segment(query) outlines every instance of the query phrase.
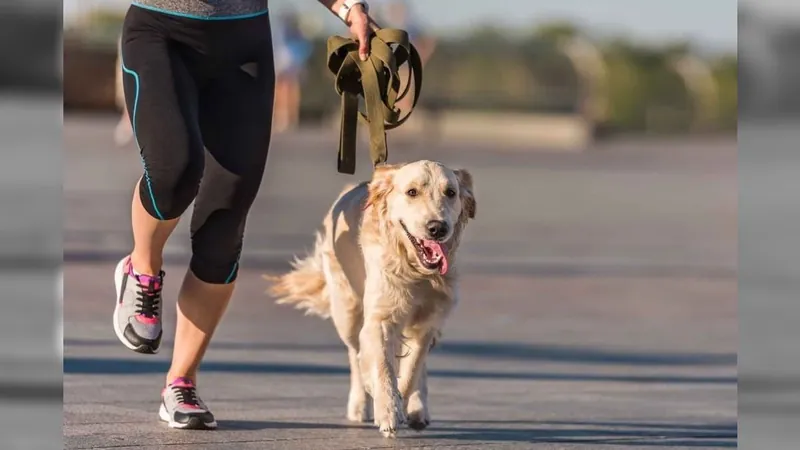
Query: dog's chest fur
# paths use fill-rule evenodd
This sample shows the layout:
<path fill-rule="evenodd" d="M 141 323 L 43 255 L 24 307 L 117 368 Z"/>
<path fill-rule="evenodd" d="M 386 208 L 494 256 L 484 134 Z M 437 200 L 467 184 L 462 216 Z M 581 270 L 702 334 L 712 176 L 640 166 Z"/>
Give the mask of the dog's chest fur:
<path fill-rule="evenodd" d="M 399 304 L 400 310 L 396 316 L 403 325 L 414 328 L 439 328 L 457 302 L 454 280 L 450 280 L 443 277 L 435 277 L 428 279 L 419 280 L 406 287 L 404 306 Z"/>

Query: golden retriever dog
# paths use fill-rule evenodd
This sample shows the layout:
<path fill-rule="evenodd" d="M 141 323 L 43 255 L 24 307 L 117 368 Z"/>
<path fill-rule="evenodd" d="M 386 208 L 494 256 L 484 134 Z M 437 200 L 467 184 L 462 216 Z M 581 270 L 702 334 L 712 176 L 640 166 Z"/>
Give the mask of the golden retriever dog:
<path fill-rule="evenodd" d="M 424 160 L 403 164 L 377 166 L 371 181 L 348 187 L 340 194 L 325 218 L 323 231 L 317 234 L 314 251 L 303 259 L 295 259 L 292 270 L 284 275 L 266 278 L 273 282 L 270 291 L 280 304 L 292 304 L 310 314 L 331 318 L 341 339 L 347 347 L 351 374 L 346 418 L 359 422 L 373 420 L 385 437 L 395 437 L 399 425 L 406 423 L 413 429 L 423 430 L 430 422 L 426 368 L 426 357 L 439 335 L 444 321 L 458 301 L 456 255 L 464 228 L 477 211 L 472 178 L 467 170 L 453 170 L 437 162 Z"/>

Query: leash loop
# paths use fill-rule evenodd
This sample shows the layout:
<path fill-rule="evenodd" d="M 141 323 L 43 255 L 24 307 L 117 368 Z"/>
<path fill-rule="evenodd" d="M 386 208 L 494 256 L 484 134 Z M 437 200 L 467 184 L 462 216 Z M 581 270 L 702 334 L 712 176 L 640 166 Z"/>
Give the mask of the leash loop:
<path fill-rule="evenodd" d="M 359 119 L 369 127 L 370 151 L 373 167 L 386 162 L 388 157 L 388 149 L 386 141 L 386 131 L 399 127 L 408 119 L 416 105 L 421 91 L 422 75 L 422 66 L 419 54 L 410 42 L 406 31 L 397 29 L 374 29 L 370 39 L 370 55 L 366 61 L 361 61 L 358 51 L 358 41 L 334 35 L 327 40 L 328 68 L 335 75 L 334 87 L 341 100 L 341 122 L 338 161 L 338 169 L 340 173 L 355 174 L 357 128 Z M 411 107 L 404 116 L 400 118 L 400 110 L 395 105 L 409 93 L 413 79 L 414 95 Z M 398 71 L 405 64 L 409 65 L 410 75 L 405 85 L 401 87 L 401 81 Z M 364 99 L 365 112 L 359 111 L 359 97 Z"/>

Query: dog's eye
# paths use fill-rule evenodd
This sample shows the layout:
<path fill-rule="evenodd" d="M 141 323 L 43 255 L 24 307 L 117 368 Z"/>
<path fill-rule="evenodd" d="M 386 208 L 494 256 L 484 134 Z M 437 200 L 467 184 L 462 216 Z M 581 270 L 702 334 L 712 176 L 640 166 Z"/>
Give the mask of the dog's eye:
<path fill-rule="evenodd" d="M 451 188 L 449 188 L 445 191 L 445 195 L 450 198 L 452 198 L 456 196 L 456 191 Z"/>
<path fill-rule="evenodd" d="M 405 193 L 410 197 L 416 197 L 418 194 L 417 190 L 415 188 L 411 188 Z"/>

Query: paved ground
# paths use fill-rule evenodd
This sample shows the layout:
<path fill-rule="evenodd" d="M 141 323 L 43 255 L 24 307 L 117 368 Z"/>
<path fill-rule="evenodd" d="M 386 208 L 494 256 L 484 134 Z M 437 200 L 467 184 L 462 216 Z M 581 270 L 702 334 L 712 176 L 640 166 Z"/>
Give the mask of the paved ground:
<path fill-rule="evenodd" d="M 800 251 L 796 224 L 800 219 L 800 211 L 796 206 L 800 190 L 800 154 L 797 150 L 798 134 L 798 117 L 749 119 L 740 122 L 739 159 L 740 209 L 739 213 L 740 241 L 740 343 L 738 363 L 740 378 L 739 388 L 740 448 L 795 449 L 800 441 L 800 430 L 797 426 L 800 415 L 800 349 L 798 345 L 798 293 L 800 289 L 800 266 L 796 261 Z"/>
<path fill-rule="evenodd" d="M 58 156 L 62 138 L 60 130 L 62 97 L 59 92 L 48 94 L 11 90 L 0 81 L 0 152 L 6 160 L 14 163 L 0 165 L 0 202 L 7 213 L 0 216 L 0 285 L 3 289 L 3 312 L 0 316 L 0 433 L 3 438 L 2 449 L 16 450 L 57 448 L 52 445 L 62 439 L 58 424 L 62 422 L 61 362 L 55 354 L 53 325 L 61 320 L 56 308 L 54 278 L 62 259 L 60 217 L 61 161 Z M 6 21 L 7 3 L 3 3 L 0 22 Z M 5 22 L 0 35 L 10 31 Z M 3 58 L 0 65 L 7 65 L 9 59 Z"/>
<path fill-rule="evenodd" d="M 290 255 L 311 245 L 311 234 L 330 202 L 348 177 L 335 173 L 335 136 L 315 131 L 276 137 L 265 182 L 250 222 L 239 291 L 202 368 L 203 395 L 221 421 L 218 432 L 174 432 L 156 421 L 159 390 L 170 353 L 169 340 L 162 356 L 135 355 L 116 343 L 110 324 L 113 292 L 109 278 L 114 264 L 130 243 L 127 228 L 130 188 L 141 170 L 135 151 L 114 149 L 110 143 L 112 118 L 65 117 L 65 289 L 64 432 L 66 448 L 314 449 L 397 448 L 619 449 L 660 447 L 689 448 L 734 448 L 737 444 L 737 236 L 736 145 L 733 139 L 653 141 L 625 140 L 596 148 L 585 154 L 562 154 L 475 146 L 392 147 L 392 161 L 430 157 L 472 170 L 477 185 L 478 217 L 469 230 L 464 250 L 463 302 L 445 329 L 444 343 L 431 357 L 431 402 L 434 424 L 426 432 L 403 431 L 395 442 L 382 439 L 374 428 L 350 425 L 343 419 L 347 388 L 346 356 L 330 324 L 271 303 L 259 274 L 282 269 Z M 177 280 L 188 253 L 184 227 L 170 245 L 167 272 Z M 166 299 L 174 299 L 176 283 L 167 285 Z M 173 329 L 174 312 L 167 309 L 167 329 Z M 363 178 L 368 173 L 365 155 L 359 171 Z"/>

